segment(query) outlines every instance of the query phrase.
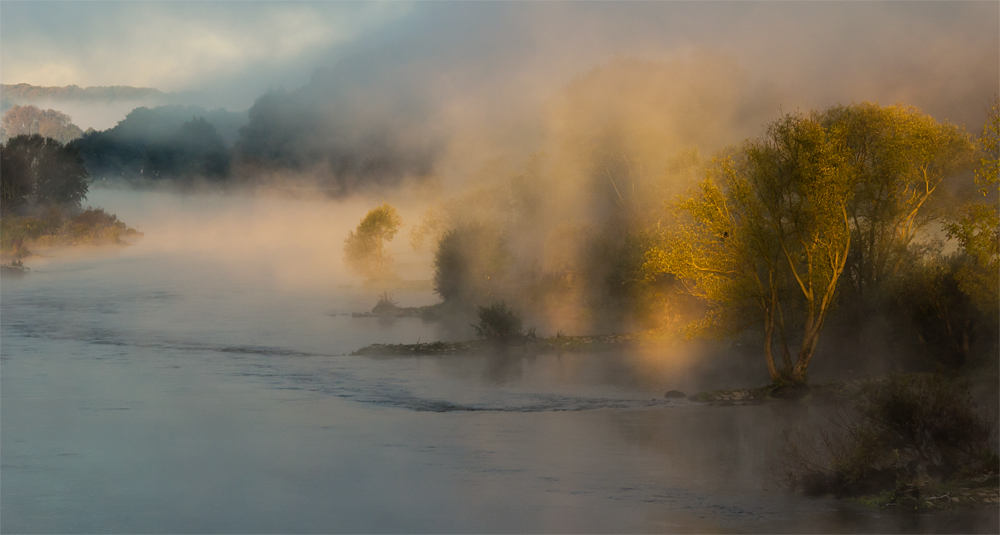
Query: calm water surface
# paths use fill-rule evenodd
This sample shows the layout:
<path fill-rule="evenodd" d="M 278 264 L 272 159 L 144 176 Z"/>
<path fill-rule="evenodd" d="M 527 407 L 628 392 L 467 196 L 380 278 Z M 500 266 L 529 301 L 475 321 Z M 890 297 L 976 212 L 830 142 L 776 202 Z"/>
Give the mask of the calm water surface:
<path fill-rule="evenodd" d="M 208 249 L 172 247 L 164 236 L 212 225 L 211 217 L 176 231 L 173 212 L 156 206 L 233 209 L 232 201 L 98 191 L 91 197 L 148 233 L 137 245 L 117 252 L 35 259 L 30 275 L 0 283 L 0 458 L 0 528 L 4 532 L 96 533 L 370 532 L 996 532 L 997 510 L 923 515 L 876 512 L 836 501 L 790 496 L 777 485 L 783 431 L 811 415 L 790 407 L 708 407 L 662 399 L 670 377 L 639 377 L 623 354 L 447 357 L 378 359 L 349 356 L 349 352 L 372 342 L 406 343 L 464 336 L 412 318 L 388 322 L 350 317 L 349 312 L 371 308 L 375 292 L 344 284 L 310 285 L 316 274 L 285 278 L 279 257 L 300 254 L 294 243 L 276 252 L 277 239 L 233 246 L 239 267 L 223 262 Z M 397 291 L 396 300 L 413 305 L 435 302 L 430 290 Z M 281 214 L 283 207 L 258 207 L 249 214 Z M 357 221 L 357 215 L 330 216 Z"/>

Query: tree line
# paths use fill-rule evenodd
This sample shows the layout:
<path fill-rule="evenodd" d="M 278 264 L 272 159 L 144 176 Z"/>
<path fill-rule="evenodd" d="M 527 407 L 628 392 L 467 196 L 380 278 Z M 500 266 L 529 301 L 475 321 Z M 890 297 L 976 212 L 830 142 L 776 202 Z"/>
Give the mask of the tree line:
<path fill-rule="evenodd" d="M 313 82 L 295 91 L 273 90 L 259 97 L 248 111 L 239 113 L 219 109 L 207 110 L 194 106 L 137 107 L 115 126 L 104 131 L 61 134 L 55 137 L 65 143 L 72 141 L 83 157 L 90 174 L 95 177 L 121 180 L 190 181 L 194 179 L 237 184 L 275 174 L 310 175 L 332 195 L 341 196 L 363 189 L 396 185 L 407 177 L 426 177 L 432 173 L 435 161 L 442 148 L 441 140 L 424 132 L 419 135 L 404 135 L 396 130 L 398 126 L 375 126 L 368 116 L 350 106 L 332 107 L 326 86 L 330 81 Z M 404 119 L 411 130 L 426 127 L 427 116 L 410 117 L 413 113 L 404 106 L 390 113 L 396 123 Z M 39 88 L 28 87 L 10 94 L 16 96 L 49 94 Z M 74 91 L 69 88 L 57 88 L 70 95 L 95 93 L 96 88 Z M 10 136 L 46 132 L 17 130 L 5 127 Z"/>

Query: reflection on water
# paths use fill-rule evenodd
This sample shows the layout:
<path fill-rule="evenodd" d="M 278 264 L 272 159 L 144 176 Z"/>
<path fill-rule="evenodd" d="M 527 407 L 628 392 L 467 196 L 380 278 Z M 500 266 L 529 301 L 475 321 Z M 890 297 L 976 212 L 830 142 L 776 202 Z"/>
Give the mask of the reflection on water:
<path fill-rule="evenodd" d="M 282 285 L 279 278 L 254 274 L 235 277 L 213 261 L 139 245 L 113 254 L 41 260 L 27 277 L 0 283 L 0 392 L 1 530 L 15 532 L 994 532 L 998 522 L 997 510 L 919 515 L 873 511 L 836 501 L 787 495 L 777 484 L 783 430 L 823 416 L 782 406 L 711 408 L 662 397 L 680 378 L 648 375 L 636 355 L 493 354 L 423 358 L 367 358 L 348 356 L 356 348 L 374 342 L 402 343 L 456 336 L 413 318 L 385 323 L 343 314 L 370 307 L 375 292 L 338 284 L 321 289 Z M 396 295 L 399 300 L 431 301 L 429 292 Z"/>

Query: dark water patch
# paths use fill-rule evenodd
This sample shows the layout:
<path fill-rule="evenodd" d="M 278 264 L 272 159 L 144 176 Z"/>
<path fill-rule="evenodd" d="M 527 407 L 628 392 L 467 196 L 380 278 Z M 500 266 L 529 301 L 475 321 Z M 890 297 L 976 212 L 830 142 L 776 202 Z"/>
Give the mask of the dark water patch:
<path fill-rule="evenodd" d="M 571 412 L 605 410 L 638 410 L 686 405 L 689 402 L 654 398 L 604 397 L 522 392 L 505 389 L 485 389 L 473 395 L 481 400 L 463 402 L 418 394 L 402 385 L 410 379 L 405 376 L 394 378 L 366 378 L 348 370 L 349 362 L 332 370 L 316 366 L 304 371 L 289 370 L 291 363 L 271 359 L 240 364 L 232 375 L 245 378 L 255 378 L 272 388 L 286 390 L 301 390 L 375 406 L 397 408 L 417 412 L 448 413 L 460 412 L 511 413 Z"/>
<path fill-rule="evenodd" d="M 4 330 L 17 331 L 19 336 L 27 338 L 37 338 L 42 337 L 55 340 L 77 341 L 98 345 L 174 351 L 219 353 L 233 355 L 273 356 L 278 357 L 332 357 L 341 355 L 304 351 L 270 346 L 250 345 L 220 345 L 192 342 L 166 340 L 162 341 L 131 340 L 124 332 L 108 328 L 94 327 L 67 332 L 66 328 L 53 325 L 16 321 L 4 322 Z"/>

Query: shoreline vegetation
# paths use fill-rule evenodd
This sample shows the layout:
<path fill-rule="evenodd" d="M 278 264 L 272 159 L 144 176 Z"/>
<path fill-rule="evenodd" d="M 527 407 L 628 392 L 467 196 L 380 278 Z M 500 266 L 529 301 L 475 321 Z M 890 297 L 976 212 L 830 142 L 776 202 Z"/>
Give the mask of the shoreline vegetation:
<path fill-rule="evenodd" d="M 24 272 L 23 260 L 37 255 L 40 249 L 62 246 L 80 246 L 127 245 L 144 234 L 119 220 L 115 214 L 111 214 L 100 208 L 88 208 L 72 216 L 57 208 L 53 208 L 35 216 L 21 215 L 6 215 L 0 218 L 0 261 L 5 266 L 4 275 L 16 268 Z"/>
<path fill-rule="evenodd" d="M 78 150 L 55 139 L 35 133 L 16 135 L 0 144 L 0 212 L 0 261 L 3 275 L 22 275 L 27 271 L 22 260 L 35 255 L 38 249 L 61 246 L 98 245 L 124 245 L 143 234 L 101 208 L 81 208 L 90 188 L 91 179 Z M 13 117 L 4 116 L 4 126 Z M 60 120 L 69 118 L 58 116 Z"/>

